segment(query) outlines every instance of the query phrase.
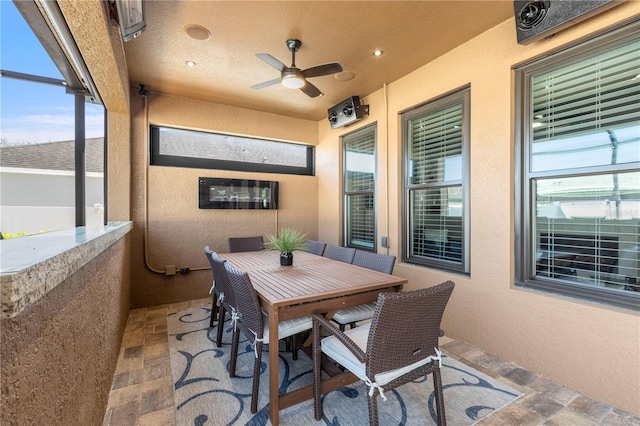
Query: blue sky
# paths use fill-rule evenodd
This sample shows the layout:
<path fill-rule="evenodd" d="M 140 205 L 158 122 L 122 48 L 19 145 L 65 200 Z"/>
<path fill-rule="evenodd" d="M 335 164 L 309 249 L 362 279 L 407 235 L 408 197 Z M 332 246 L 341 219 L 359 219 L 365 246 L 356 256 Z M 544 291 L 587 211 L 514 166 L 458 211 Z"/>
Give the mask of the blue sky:
<path fill-rule="evenodd" d="M 0 78 L 0 137 L 2 141 L 10 144 L 39 143 L 74 139 L 74 96 L 65 93 L 65 88 L 42 84 L 26 82 L 8 78 Z M 11 0 L 0 0 L 0 69 L 61 79 L 62 76 Z M 103 136 L 103 107 L 99 105 L 86 104 L 86 138 Z"/>

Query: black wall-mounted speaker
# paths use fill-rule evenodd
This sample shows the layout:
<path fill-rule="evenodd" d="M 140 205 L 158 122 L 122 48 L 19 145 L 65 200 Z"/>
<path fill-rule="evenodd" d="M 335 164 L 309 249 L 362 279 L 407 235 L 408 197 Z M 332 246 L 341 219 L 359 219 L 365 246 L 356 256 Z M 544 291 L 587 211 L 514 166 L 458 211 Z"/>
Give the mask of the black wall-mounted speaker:
<path fill-rule="evenodd" d="M 526 0 L 514 0 L 514 6 L 517 40 L 518 44 L 528 44 L 539 39 L 551 36 L 559 31 L 604 11 L 621 3 L 621 1 L 607 0 L 544 0 L 540 1 Z"/>
<path fill-rule="evenodd" d="M 334 106 L 328 109 L 328 119 L 333 129 L 349 125 L 363 118 L 365 110 L 364 106 L 362 105 L 358 96 L 351 96 Z"/>

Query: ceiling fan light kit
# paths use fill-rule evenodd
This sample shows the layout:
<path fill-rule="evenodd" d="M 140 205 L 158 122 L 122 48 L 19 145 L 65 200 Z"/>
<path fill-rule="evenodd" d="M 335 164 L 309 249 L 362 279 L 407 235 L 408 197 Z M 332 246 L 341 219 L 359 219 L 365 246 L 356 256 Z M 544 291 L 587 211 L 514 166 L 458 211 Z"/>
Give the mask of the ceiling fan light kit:
<path fill-rule="evenodd" d="M 281 77 L 282 85 L 288 88 L 293 89 L 299 89 L 301 88 L 306 84 L 303 78 L 295 73 L 287 73 L 283 72 Z"/>
<path fill-rule="evenodd" d="M 310 97 L 322 96 L 323 94 L 318 88 L 307 80 L 309 78 L 335 74 L 343 71 L 342 66 L 338 63 L 332 63 L 315 66 L 304 70 L 297 68 L 295 64 L 295 53 L 300 49 L 302 42 L 297 39 L 290 39 L 285 42 L 289 50 L 292 54 L 292 62 L 291 66 L 287 67 L 280 61 L 269 54 L 263 53 L 256 54 L 257 57 L 281 73 L 280 78 L 275 79 L 251 86 L 252 89 L 260 89 L 280 83 L 285 87 L 293 89 L 299 89 Z"/>

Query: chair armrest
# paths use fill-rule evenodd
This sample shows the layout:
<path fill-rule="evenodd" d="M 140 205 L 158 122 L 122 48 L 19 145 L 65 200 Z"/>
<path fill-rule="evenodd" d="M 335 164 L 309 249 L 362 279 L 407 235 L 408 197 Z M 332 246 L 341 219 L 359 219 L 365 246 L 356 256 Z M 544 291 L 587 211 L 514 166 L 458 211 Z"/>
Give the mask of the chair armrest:
<path fill-rule="evenodd" d="M 329 333 L 337 338 L 340 342 L 344 344 L 346 348 L 353 353 L 360 362 L 366 362 L 367 358 L 365 352 L 360 349 L 361 348 L 343 332 L 323 316 L 318 314 L 313 314 L 312 317 L 313 320 L 314 336 L 320 336 L 320 331 L 315 332 L 316 328 L 325 327 Z"/>

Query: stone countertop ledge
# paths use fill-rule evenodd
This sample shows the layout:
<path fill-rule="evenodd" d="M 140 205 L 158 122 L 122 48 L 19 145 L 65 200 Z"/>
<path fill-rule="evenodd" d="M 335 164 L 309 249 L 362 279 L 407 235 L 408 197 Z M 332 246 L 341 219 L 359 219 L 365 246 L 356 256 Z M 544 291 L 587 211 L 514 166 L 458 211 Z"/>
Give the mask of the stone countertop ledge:
<path fill-rule="evenodd" d="M 133 228 L 132 221 L 110 222 L 105 227 L 81 227 L 38 234 L 23 237 L 0 240 L 0 318 L 11 318 L 21 313 L 98 255 L 127 234 Z"/>

